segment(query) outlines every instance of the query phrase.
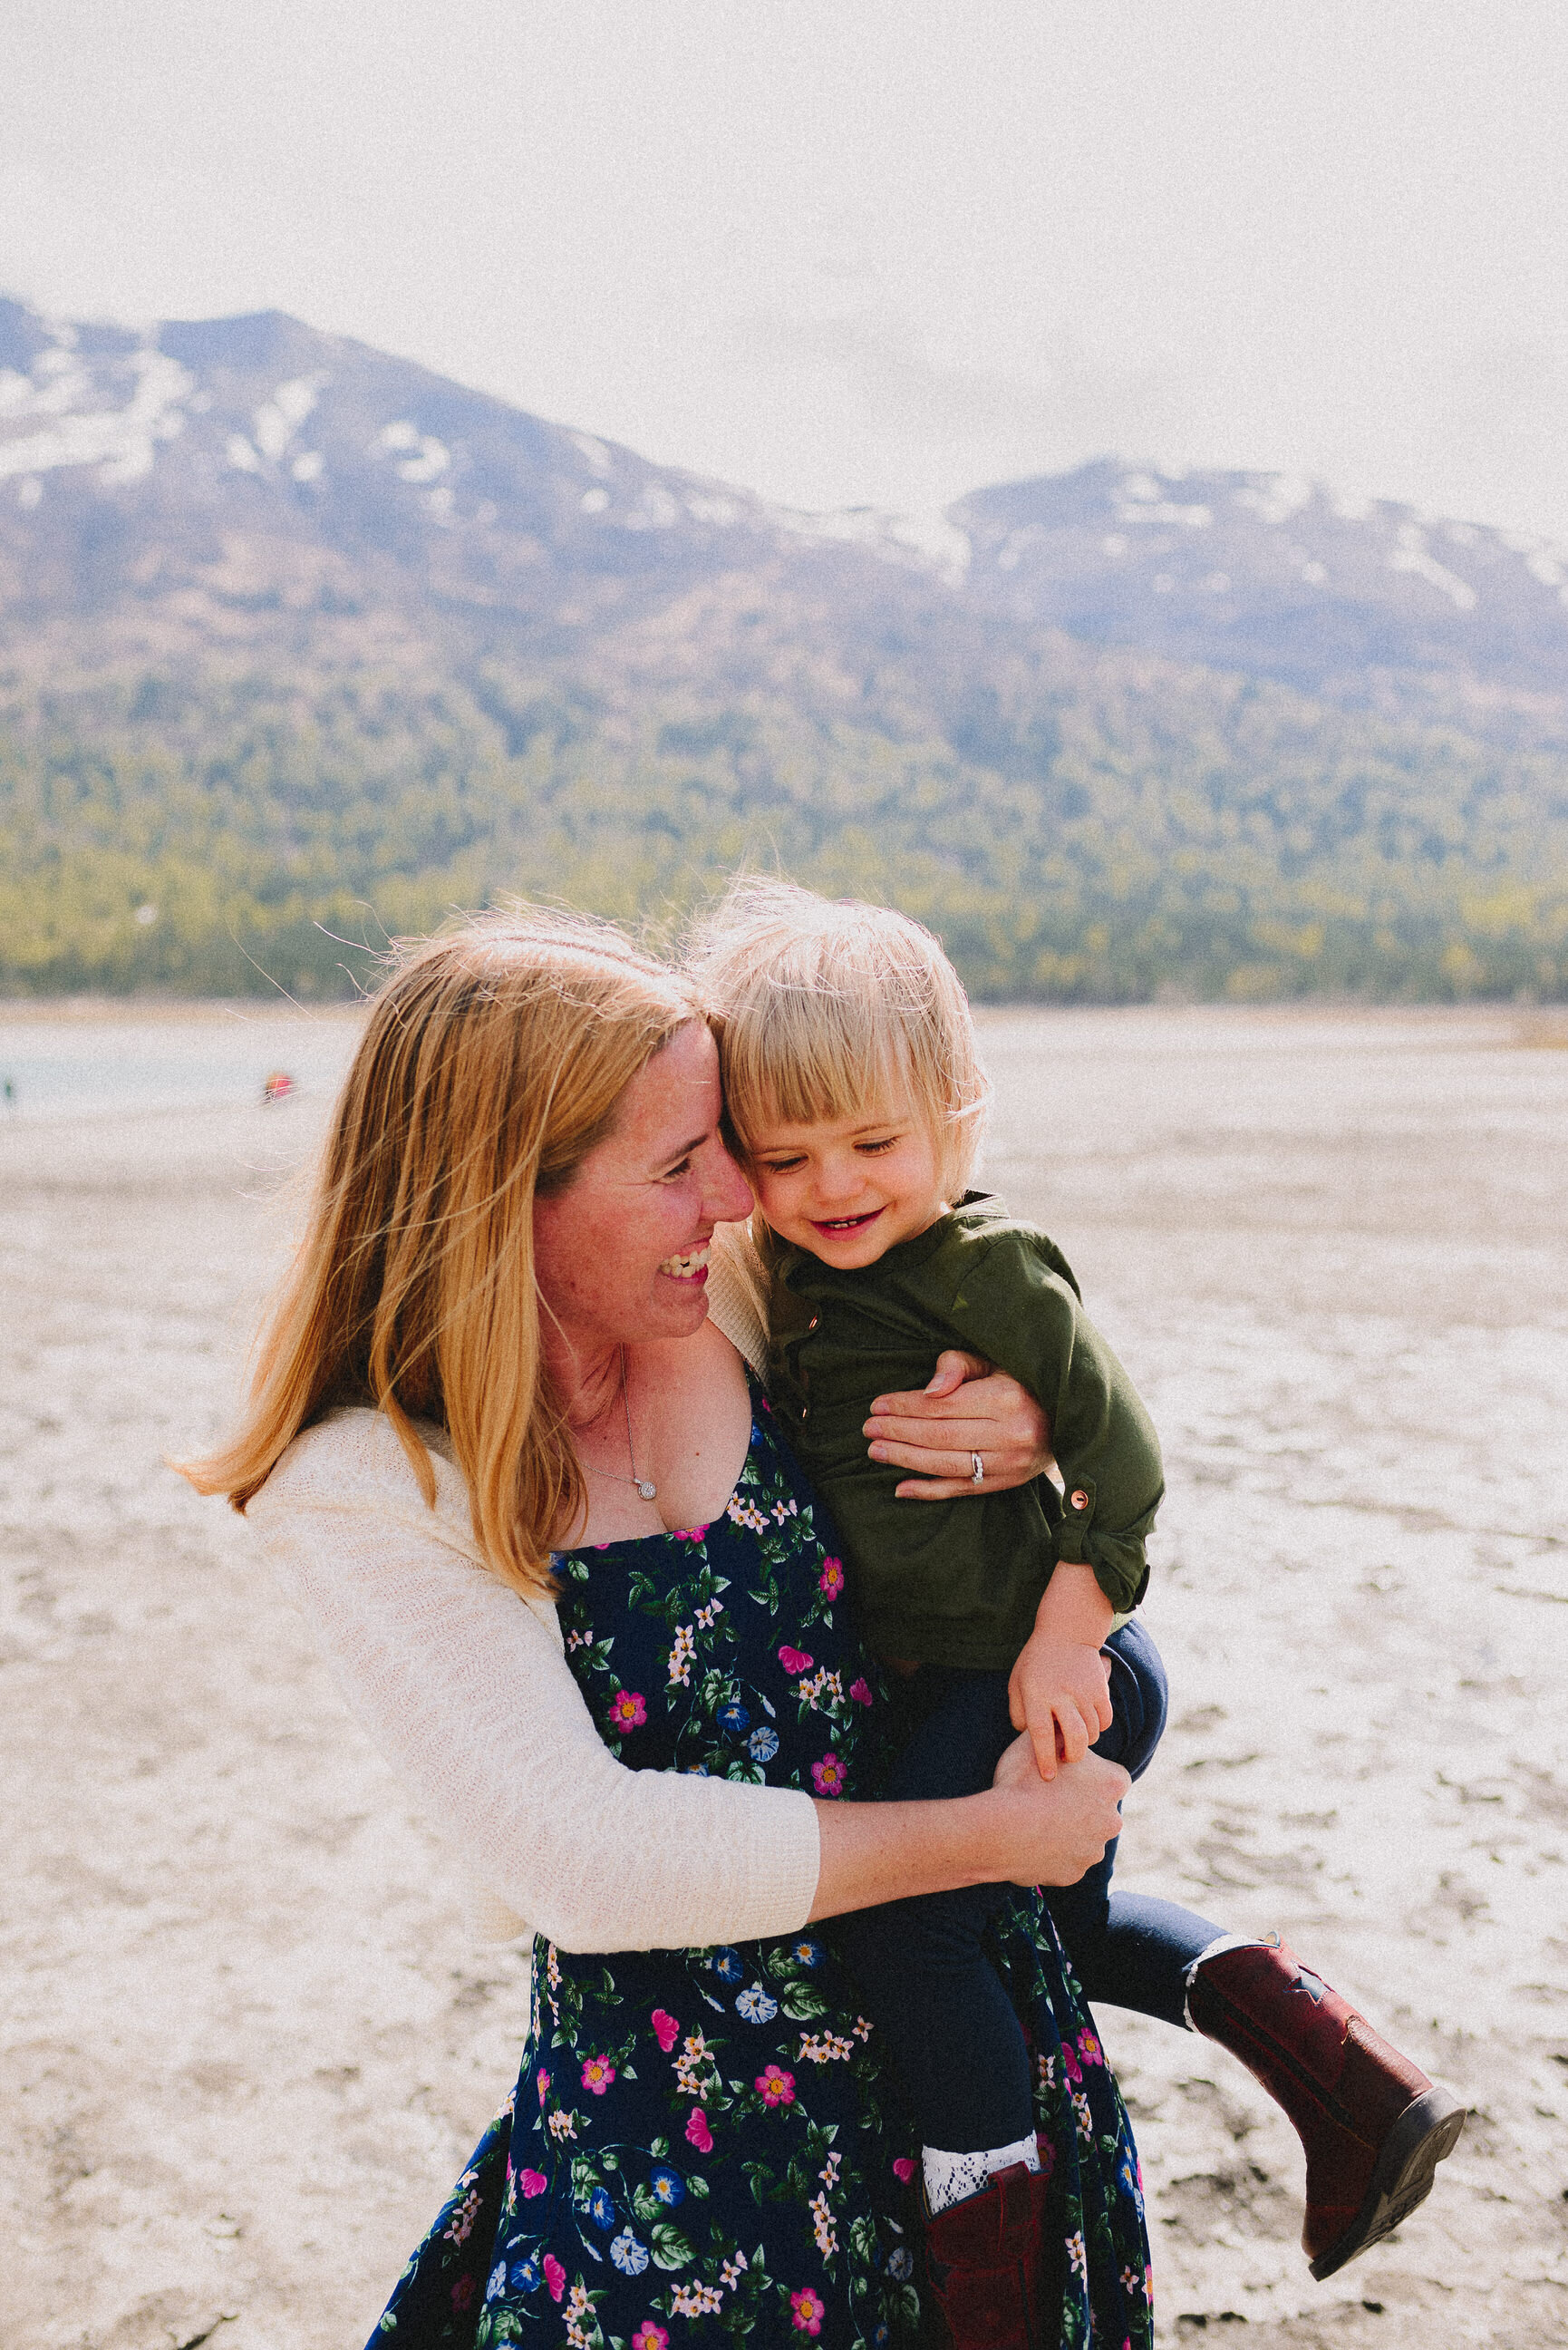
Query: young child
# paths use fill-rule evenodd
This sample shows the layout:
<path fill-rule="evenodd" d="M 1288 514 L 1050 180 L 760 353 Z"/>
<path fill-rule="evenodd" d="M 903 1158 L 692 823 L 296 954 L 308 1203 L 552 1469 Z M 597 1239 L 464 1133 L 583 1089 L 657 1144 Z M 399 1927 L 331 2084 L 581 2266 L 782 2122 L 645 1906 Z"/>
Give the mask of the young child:
<path fill-rule="evenodd" d="M 739 883 L 704 930 L 693 961 L 720 1045 L 727 1111 L 761 1213 L 753 1231 L 766 1294 L 769 1399 L 837 1524 L 862 1635 L 889 1668 L 901 1747 L 887 1794 L 906 1800 L 977 1793 L 1028 1752 L 1045 1778 L 1092 1746 L 1140 1775 L 1165 1723 L 1166 1684 L 1157 1650 L 1131 1614 L 1148 1580 L 1143 1547 L 1163 1490 L 1158 1440 L 1130 1380 L 1084 1313 L 1071 1267 L 1045 1235 L 970 1189 L 989 1095 L 962 988 L 935 939 L 904 916 L 862 905 L 831 904 L 783 884 Z M 1463 2112 L 1277 1943 L 1246 1942 L 1168 1901 L 1110 1891 L 1115 1845 L 1081 1884 L 1046 1897 L 1085 1994 L 1195 2027 L 1231 2047 L 1285 2106 L 1308 2147 L 1308 2210 L 1303 2244 L 1321 2277 L 1385 2234 L 1429 2190 L 1434 2165 L 1457 2140 Z M 987 1924 L 1012 1888 L 989 1885 L 839 1918 L 834 1929 L 895 2057 L 921 2131 L 926 2196 L 932 2216 L 981 2192 L 1014 2164 L 1037 2168 L 1029 2063 L 1020 2025 L 982 1945 Z M 919 1503 L 894 1497 L 901 1471 L 869 1459 L 864 1425 L 875 1396 L 926 1387 L 940 1352 L 956 1347 L 1012 1374 L 1046 1409 L 1064 1490 L 1044 1476 L 1016 1491 L 988 1491 L 982 1460 L 971 1455 L 972 1497 Z"/>

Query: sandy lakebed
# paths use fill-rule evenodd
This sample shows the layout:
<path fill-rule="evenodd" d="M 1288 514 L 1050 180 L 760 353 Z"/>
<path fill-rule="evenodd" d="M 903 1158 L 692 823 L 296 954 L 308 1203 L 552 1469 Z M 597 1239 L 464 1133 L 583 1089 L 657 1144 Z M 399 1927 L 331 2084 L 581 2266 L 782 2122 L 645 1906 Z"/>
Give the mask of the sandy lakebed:
<path fill-rule="evenodd" d="M 1171 1668 L 1175 1725 L 1129 1809 L 1122 1880 L 1287 1938 L 1474 2108 L 1435 2195 L 1394 2239 L 1320 2287 L 1299 2258 L 1301 2158 L 1288 2127 L 1242 2071 L 1211 2044 L 1109 2010 L 1101 2020 L 1135 2115 L 1147 2185 L 1161 2339 L 1434 2349 L 1568 2343 L 1568 1020 L 1543 1012 L 1178 1009 L 986 1015 L 999 1097 L 988 1179 L 1057 1236 L 1156 1413 L 1170 1470 L 1147 1616 Z M 259 1570 L 241 1524 L 159 1465 L 224 1424 L 257 1299 L 287 1246 L 286 1175 L 306 1154 L 355 1031 L 348 1014 L 0 1006 L 0 1074 L 15 1073 L 16 1110 L 0 1114 L 0 1726 L 6 1767 L 0 2342 L 12 2350 L 354 2350 L 515 2070 L 527 2018 L 521 1959 L 473 1950 L 445 1855 L 348 1718 L 302 1627 Z M 260 1078 L 275 1066 L 301 1076 L 298 1097 L 264 1111 Z"/>

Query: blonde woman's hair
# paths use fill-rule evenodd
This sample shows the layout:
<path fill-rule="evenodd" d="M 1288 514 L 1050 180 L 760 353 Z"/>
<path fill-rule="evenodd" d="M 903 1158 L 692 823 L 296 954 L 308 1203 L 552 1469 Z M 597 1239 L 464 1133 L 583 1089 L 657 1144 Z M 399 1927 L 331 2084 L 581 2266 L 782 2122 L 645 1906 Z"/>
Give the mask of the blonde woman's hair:
<path fill-rule="evenodd" d="M 836 1119 L 905 1098 L 931 1135 L 947 1198 L 957 1199 L 966 1189 L 978 1156 L 992 1090 L 979 1057 L 968 998 L 939 941 L 924 927 L 895 910 L 854 901 L 832 902 L 784 881 L 746 878 L 737 880 L 694 931 L 686 962 L 720 1046 L 727 1117 L 742 1156 L 763 1126 Z"/>
<path fill-rule="evenodd" d="M 388 1416 L 431 1505 L 437 1482 L 417 1420 L 443 1427 L 472 1499 L 473 1533 L 490 1566 L 523 1591 L 548 1591 L 550 1544 L 580 1517 L 586 1489 L 559 1395 L 544 1363 L 533 1245 L 534 1198 L 565 1189 L 589 1151 L 612 1130 L 626 1087 L 696 1014 L 693 988 L 607 925 L 524 907 L 472 916 L 450 934 L 397 946 L 334 1112 L 315 1180 L 304 1238 L 275 1299 L 258 1345 L 247 1409 L 239 1430 L 223 1450 L 180 1468 L 199 1492 L 224 1493 L 242 1513 L 297 1433 L 337 1404 L 371 1404 Z"/>

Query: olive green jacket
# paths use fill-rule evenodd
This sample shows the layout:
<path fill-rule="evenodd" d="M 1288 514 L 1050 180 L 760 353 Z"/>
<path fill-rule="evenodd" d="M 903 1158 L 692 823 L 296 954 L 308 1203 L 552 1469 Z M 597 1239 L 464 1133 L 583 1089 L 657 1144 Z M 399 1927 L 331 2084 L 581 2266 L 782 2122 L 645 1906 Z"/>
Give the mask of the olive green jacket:
<path fill-rule="evenodd" d="M 805 1252 L 769 1240 L 763 1253 L 771 1279 L 768 1392 L 784 1431 L 837 1523 L 863 1635 L 877 1654 L 934 1664 L 1008 1670 L 1033 1629 L 1036 1607 L 1058 1558 L 1088 1565 L 1118 1613 L 1134 1607 L 1147 1584 L 1145 1542 L 1164 1489 L 1158 1438 L 1126 1372 L 1084 1314 L 1072 1269 L 1050 1240 L 985 1195 L 971 1194 L 933 1225 L 861 1271 L 837 1271 Z M 862 1425 L 877 1395 L 924 1388 L 941 1350 L 970 1349 L 1016 1378 L 1046 1409 L 1066 1501 L 1045 1476 L 1018 1489 L 951 1503 L 897 1502 L 893 1490 L 906 1471 L 869 1461 Z"/>

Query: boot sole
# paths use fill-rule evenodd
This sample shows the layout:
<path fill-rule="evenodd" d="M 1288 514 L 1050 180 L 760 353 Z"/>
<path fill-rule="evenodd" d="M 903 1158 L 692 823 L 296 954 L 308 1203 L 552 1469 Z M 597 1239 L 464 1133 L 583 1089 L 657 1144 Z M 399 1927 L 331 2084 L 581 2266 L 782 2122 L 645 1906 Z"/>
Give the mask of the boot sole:
<path fill-rule="evenodd" d="M 1463 2129 L 1467 2109 L 1448 2091 L 1436 2085 L 1412 2103 L 1395 2123 L 1378 2156 L 1368 2191 L 1355 2220 L 1333 2244 L 1308 2263 L 1314 2279 L 1323 2281 L 1396 2229 L 1426 2198 L 1433 2187 L 1436 2166 L 1452 2151 Z"/>

